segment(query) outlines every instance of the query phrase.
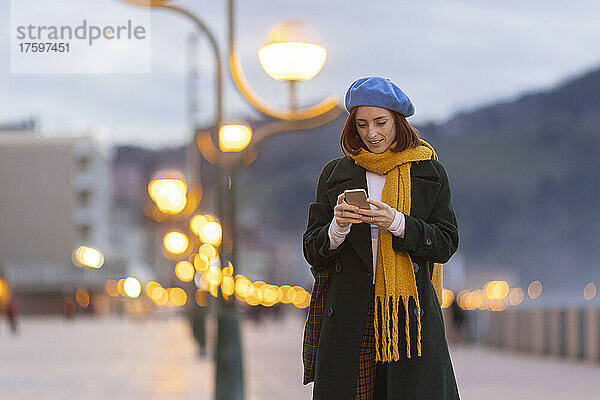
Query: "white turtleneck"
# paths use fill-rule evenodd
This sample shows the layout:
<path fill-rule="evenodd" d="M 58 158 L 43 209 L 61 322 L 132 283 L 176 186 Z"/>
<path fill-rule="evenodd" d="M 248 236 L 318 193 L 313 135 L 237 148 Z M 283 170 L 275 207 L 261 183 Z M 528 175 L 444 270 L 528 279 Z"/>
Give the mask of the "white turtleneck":
<path fill-rule="evenodd" d="M 382 191 L 386 178 L 387 174 L 382 175 L 366 170 L 366 178 L 369 198 L 379 201 L 381 201 Z M 330 250 L 338 248 L 344 240 L 346 236 L 351 230 L 352 224 L 348 224 L 347 228 L 342 228 L 338 226 L 334 217 L 329 227 L 328 233 L 330 240 Z M 405 222 L 405 217 L 403 213 L 396 210 L 396 215 L 392 223 L 387 229 L 393 234 L 400 237 L 404 238 Z M 373 259 L 373 283 L 375 283 L 375 279 L 377 252 L 378 226 L 370 223 L 371 233 L 371 239 Z M 376 209 L 375 205 L 371 205 L 371 209 Z"/>

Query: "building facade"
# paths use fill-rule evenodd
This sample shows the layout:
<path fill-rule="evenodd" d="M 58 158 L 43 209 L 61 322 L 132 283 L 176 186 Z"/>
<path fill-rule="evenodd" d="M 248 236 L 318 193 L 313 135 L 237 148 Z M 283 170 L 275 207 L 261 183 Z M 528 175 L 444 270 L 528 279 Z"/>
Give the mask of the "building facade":
<path fill-rule="evenodd" d="M 47 311 L 56 309 L 55 303 L 62 305 L 62 295 L 83 288 L 91 292 L 101 292 L 107 279 L 122 277 L 125 272 L 125 262 L 111 252 L 109 238 L 110 182 L 108 161 L 91 138 L 56 138 L 40 137 L 33 134 L 18 134 L 2 133 L 0 140 L 0 270 L 15 294 L 20 294 L 24 312 Z M 101 251 L 106 259 L 101 269 L 79 268 L 72 263 L 72 253 L 80 245 L 91 246 Z"/>

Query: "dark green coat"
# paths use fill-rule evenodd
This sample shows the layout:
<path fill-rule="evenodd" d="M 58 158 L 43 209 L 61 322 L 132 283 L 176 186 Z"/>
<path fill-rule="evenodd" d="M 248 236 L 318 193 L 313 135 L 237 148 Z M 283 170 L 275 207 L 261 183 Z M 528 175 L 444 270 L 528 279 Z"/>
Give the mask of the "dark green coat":
<path fill-rule="evenodd" d="M 309 207 L 307 228 L 303 236 L 303 253 L 314 275 L 328 278 L 327 290 L 320 297 L 313 287 L 313 299 L 318 307 L 311 307 L 305 328 L 304 347 L 305 385 L 314 379 L 313 400 L 350 400 L 355 398 L 359 356 L 369 303 L 372 280 L 372 255 L 369 223 L 353 224 L 350 232 L 337 250 L 329 250 L 328 230 L 338 195 L 347 189 L 363 188 L 368 191 L 364 168 L 356 165 L 348 156 L 334 159 L 325 165 L 318 180 L 315 200 Z M 432 262 L 446 263 L 456 251 L 458 244 L 458 226 L 451 202 L 450 188 L 446 171 L 436 159 L 411 163 L 411 212 L 406 217 L 405 238 L 393 236 L 393 250 L 408 252 L 413 262 L 422 310 L 422 357 L 402 358 L 398 362 L 387 363 L 387 399 L 418 400 L 433 400 L 460 399 L 446 341 L 441 307 L 430 279 Z M 414 302 L 409 303 L 411 349 L 416 349 L 416 319 Z M 400 346 L 405 349 L 403 305 L 399 320 Z M 319 297 L 323 302 L 318 306 Z"/>

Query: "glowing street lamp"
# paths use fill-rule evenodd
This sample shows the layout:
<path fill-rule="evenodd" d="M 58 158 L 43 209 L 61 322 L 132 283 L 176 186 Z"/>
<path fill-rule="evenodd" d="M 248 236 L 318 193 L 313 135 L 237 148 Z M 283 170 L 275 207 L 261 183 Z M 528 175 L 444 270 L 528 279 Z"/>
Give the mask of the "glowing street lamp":
<path fill-rule="evenodd" d="M 301 21 L 292 20 L 280 23 L 273 27 L 268 34 L 265 45 L 259 51 L 259 60 L 266 73 L 274 79 L 291 81 L 302 80 L 308 80 L 316 76 L 323 66 L 326 60 L 327 52 L 325 48 L 318 44 L 318 36 L 313 29 Z"/>
<path fill-rule="evenodd" d="M 219 146 L 222 152 L 238 152 L 247 147 L 251 140 L 252 136 L 252 131 L 250 127 L 240 124 L 228 124 L 222 126 L 219 130 Z"/>

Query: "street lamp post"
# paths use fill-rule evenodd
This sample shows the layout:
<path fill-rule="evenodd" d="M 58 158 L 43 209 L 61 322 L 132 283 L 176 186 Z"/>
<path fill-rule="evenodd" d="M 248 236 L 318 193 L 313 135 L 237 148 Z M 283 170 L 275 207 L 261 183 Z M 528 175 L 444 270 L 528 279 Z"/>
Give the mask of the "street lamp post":
<path fill-rule="evenodd" d="M 297 110 L 297 82 L 311 79 L 319 73 L 325 63 L 327 52 L 325 48 L 319 44 L 318 36 L 314 30 L 302 21 L 296 20 L 290 20 L 275 25 L 269 32 L 265 43 L 259 51 L 259 57 L 260 63 L 264 70 L 271 78 L 281 81 L 287 81 L 289 86 L 290 116 L 296 115 Z"/>
<path fill-rule="evenodd" d="M 310 127 L 319 126 L 337 117 L 343 110 L 338 106 L 339 100 L 334 96 L 330 96 L 319 103 L 304 109 L 298 109 L 296 97 L 296 81 L 311 78 L 293 77 L 283 77 L 289 81 L 290 95 L 290 110 L 282 110 L 267 104 L 251 89 L 244 77 L 239 56 L 235 51 L 234 38 L 234 0 L 227 0 L 228 15 L 229 63 L 231 74 L 237 89 L 253 107 L 263 114 L 280 119 L 263 128 L 253 147 L 259 142 L 278 133 L 295 129 L 306 129 Z M 244 400 L 244 386 L 241 342 L 238 313 L 234 295 L 227 300 L 223 296 L 219 296 L 218 327 L 216 359 L 216 381 L 215 400 Z M 236 268 L 236 213 L 235 200 L 236 172 L 240 165 L 241 156 L 226 158 L 222 151 L 215 151 L 213 138 L 199 137 L 195 132 L 195 142 L 204 156 L 216 165 L 217 185 L 216 191 L 218 212 L 223 218 L 223 239 L 219 251 L 222 266 L 227 266 L 229 260 Z M 187 10 L 169 4 L 169 0 L 123 0 L 136 5 L 168 9 L 190 18 L 201 31 L 207 35 L 215 58 L 216 74 L 216 111 L 214 125 L 219 133 L 222 125 L 223 93 L 223 81 L 220 51 L 214 36 L 199 18 Z M 315 75 L 322 68 L 322 62 L 316 70 Z M 325 57 L 324 48 L 322 51 L 323 64 Z M 224 181 L 227 175 L 228 182 Z"/>

